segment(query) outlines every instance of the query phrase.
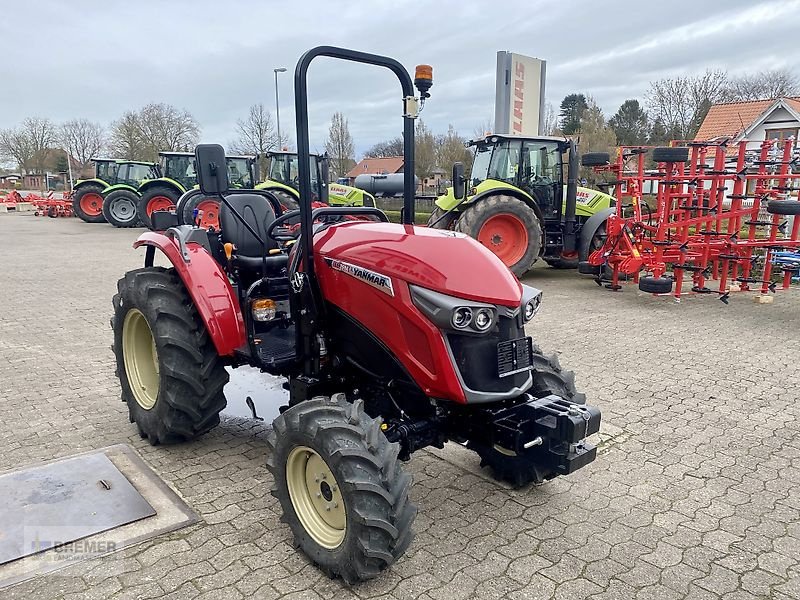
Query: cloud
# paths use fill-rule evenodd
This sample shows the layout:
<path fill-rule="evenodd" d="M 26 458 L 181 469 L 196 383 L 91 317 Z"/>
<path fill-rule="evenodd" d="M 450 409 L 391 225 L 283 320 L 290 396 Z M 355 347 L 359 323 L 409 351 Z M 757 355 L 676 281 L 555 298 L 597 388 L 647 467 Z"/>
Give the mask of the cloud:
<path fill-rule="evenodd" d="M 0 127 L 9 127 L 34 114 L 59 121 L 82 116 L 105 123 L 149 102 L 166 102 L 191 111 L 201 123 L 204 141 L 230 142 L 235 121 L 257 101 L 274 108 L 274 67 L 290 69 L 279 77 L 282 128 L 294 135 L 293 68 L 302 51 L 319 44 L 339 45 L 394 56 L 411 70 L 416 62 L 433 64 L 435 81 L 423 118 L 434 131 L 445 131 L 449 123 L 466 135 L 494 114 L 494 75 L 497 50 L 508 50 L 548 60 L 547 98 L 556 106 L 568 92 L 590 93 L 609 115 L 628 97 L 643 98 L 649 82 L 660 77 L 719 68 L 739 72 L 796 65 L 800 59 L 795 33 L 800 23 L 800 4 L 797 0 L 704 2 L 676 0 L 666 5 L 639 5 L 611 0 L 601 3 L 509 0 L 501 3 L 406 0 L 351 3 L 310 0 L 300 3 L 193 0 L 119 2 L 40 0 L 36 2 L 0 0 L 2 52 L 0 60 Z M 309 86 L 312 148 L 322 148 L 332 112 L 341 111 L 347 116 L 359 151 L 402 130 L 400 89 L 390 72 L 322 59 L 311 67 Z"/>

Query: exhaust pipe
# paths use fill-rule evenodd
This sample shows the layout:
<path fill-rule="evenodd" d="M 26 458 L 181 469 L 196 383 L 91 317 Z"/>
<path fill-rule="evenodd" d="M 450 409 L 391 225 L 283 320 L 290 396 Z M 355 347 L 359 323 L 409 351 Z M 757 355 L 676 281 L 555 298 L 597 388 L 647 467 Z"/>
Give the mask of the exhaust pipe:
<path fill-rule="evenodd" d="M 575 229 L 576 220 L 577 186 L 579 166 L 579 158 L 577 145 L 574 140 L 569 139 L 569 156 L 567 180 L 565 213 L 564 224 L 563 247 L 562 254 L 571 254 L 577 252 L 577 237 Z"/>

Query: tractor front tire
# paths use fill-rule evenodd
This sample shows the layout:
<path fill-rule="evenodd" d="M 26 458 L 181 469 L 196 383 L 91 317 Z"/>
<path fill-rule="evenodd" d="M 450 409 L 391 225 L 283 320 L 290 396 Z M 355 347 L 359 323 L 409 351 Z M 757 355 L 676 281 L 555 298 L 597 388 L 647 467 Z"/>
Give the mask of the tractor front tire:
<path fill-rule="evenodd" d="M 519 199 L 501 193 L 481 200 L 465 208 L 455 224 L 455 230 L 466 234 L 475 239 L 495 253 L 517 277 L 521 277 L 530 269 L 539 257 L 542 247 L 542 226 L 533 209 Z"/>
<path fill-rule="evenodd" d="M 98 185 L 86 185 L 74 192 L 72 202 L 73 213 L 87 223 L 99 223 L 106 222 L 102 210 L 103 203 L 102 192 L 103 188 Z"/>
<path fill-rule="evenodd" d="M 157 210 L 166 210 L 175 209 L 180 195 L 177 190 L 167 186 L 157 185 L 146 190 L 142 193 L 138 203 L 137 212 L 140 220 L 148 229 L 152 229 L 152 225 L 151 214 Z"/>
<path fill-rule="evenodd" d="M 403 554 L 414 536 L 411 527 L 417 510 L 408 497 L 412 477 L 402 470 L 398 457 L 400 444 L 389 442 L 380 429 L 380 421 L 371 418 L 364 412 L 363 401 L 348 402 L 342 394 L 332 398 L 322 397 L 300 402 L 279 415 L 273 422 L 273 431 L 267 439 L 269 452 L 267 466 L 274 479 L 272 494 L 280 502 L 283 512 L 282 521 L 289 525 L 297 545 L 330 577 L 340 576 L 349 584 L 374 578 Z"/>
<path fill-rule="evenodd" d="M 444 230 L 452 230 L 456 221 L 459 216 L 459 213 L 455 211 L 448 213 L 437 206 L 433 210 L 428 221 L 427 226 L 435 229 Z"/>
<path fill-rule="evenodd" d="M 106 221 L 115 227 L 122 228 L 136 227 L 139 223 L 137 208 L 139 198 L 137 194 L 129 190 L 120 189 L 113 191 L 106 196 L 104 200 L 102 210 Z"/>
<path fill-rule="evenodd" d="M 468 447 L 479 455 L 482 467 L 489 467 L 495 479 L 507 482 L 517 488 L 533 483 L 540 483 L 555 476 L 555 473 L 542 471 L 534 459 L 535 451 L 528 454 L 518 454 L 505 448 L 493 447 L 469 441 Z M 585 404 L 586 394 L 576 391 L 574 371 L 563 371 L 556 354 L 546 357 L 538 345 L 534 345 L 532 357 L 533 363 L 532 370 L 533 384 L 529 392 L 538 399 L 550 395 L 556 395 L 575 404 Z"/>
<path fill-rule="evenodd" d="M 111 322 L 114 332 L 114 351 L 123 401 L 128 405 L 130 421 L 137 424 L 140 435 L 153 445 L 187 441 L 207 432 L 219 423 L 219 413 L 226 405 L 223 389 L 230 378 L 182 282 L 173 269 L 150 267 L 128 272 L 118 283 L 118 293 L 113 297 L 114 315 Z"/>

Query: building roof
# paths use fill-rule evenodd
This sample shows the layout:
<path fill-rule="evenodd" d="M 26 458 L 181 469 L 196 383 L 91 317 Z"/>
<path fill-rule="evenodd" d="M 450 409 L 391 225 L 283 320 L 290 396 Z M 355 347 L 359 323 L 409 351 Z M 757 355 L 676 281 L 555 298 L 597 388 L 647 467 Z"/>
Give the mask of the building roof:
<path fill-rule="evenodd" d="M 404 161 L 403 157 L 399 156 L 397 157 L 371 158 L 364 158 L 344 176 L 352 179 L 361 174 L 388 174 L 402 172 Z"/>
<path fill-rule="evenodd" d="M 711 106 L 694 139 L 698 141 L 707 141 L 725 137 L 734 138 L 750 128 L 765 112 L 781 104 L 782 100 L 794 110 L 800 112 L 800 97 L 783 98 L 716 104 Z"/>

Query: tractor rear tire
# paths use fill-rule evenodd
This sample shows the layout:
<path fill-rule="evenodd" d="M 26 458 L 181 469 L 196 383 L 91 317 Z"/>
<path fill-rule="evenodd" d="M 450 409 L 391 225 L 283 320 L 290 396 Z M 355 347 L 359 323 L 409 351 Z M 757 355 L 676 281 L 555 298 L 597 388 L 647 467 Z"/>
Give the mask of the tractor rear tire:
<path fill-rule="evenodd" d="M 98 185 L 86 185 L 74 192 L 72 202 L 73 213 L 87 223 L 100 223 L 105 222 L 102 209 L 103 202 L 102 193 L 103 188 Z"/>
<path fill-rule="evenodd" d="M 784 215 L 800 215 L 800 201 L 796 200 L 770 200 L 767 204 L 767 212 L 771 214 Z"/>
<path fill-rule="evenodd" d="M 128 272 L 118 283 L 118 293 L 113 297 L 114 315 L 111 322 L 114 333 L 113 351 L 115 355 L 122 400 L 128 405 L 130 421 L 137 424 L 140 435 L 153 445 L 188 441 L 206 432 L 219 424 L 219 414 L 226 404 L 223 388 L 229 380 L 229 376 L 182 282 L 173 269 L 150 267 Z"/>
<path fill-rule="evenodd" d="M 139 222 L 137 206 L 139 198 L 137 194 L 129 190 L 121 189 L 110 192 L 105 198 L 102 210 L 106 221 L 115 227 L 122 228 L 129 228 L 138 226 Z"/>
<path fill-rule="evenodd" d="M 277 198 L 281 205 L 285 210 L 285 212 L 299 209 L 299 199 L 290 193 L 283 190 L 275 189 L 268 189 L 263 190 L 273 194 Z"/>
<path fill-rule="evenodd" d="M 539 257 L 542 247 L 542 226 L 535 212 L 521 200 L 507 195 L 499 194 L 480 200 L 465 208 L 455 224 L 455 230 L 466 234 L 475 239 L 494 252 L 517 277 L 521 277 L 530 269 Z"/>
<path fill-rule="evenodd" d="M 412 478 L 402 470 L 399 459 L 399 444 L 389 442 L 380 429 L 381 421 L 369 417 L 364 411 L 362 399 L 350 404 L 342 394 L 332 398 L 322 397 L 300 402 L 279 415 L 273 422 L 273 432 L 267 437 L 268 457 L 267 466 L 275 481 L 270 493 L 280 502 L 283 512 L 281 520 L 289 525 L 297 545 L 330 577 L 340 576 L 349 584 L 374 578 L 403 554 L 413 538 L 412 524 L 417 510 L 408 497 Z"/>
<path fill-rule="evenodd" d="M 435 229 L 444 230 L 453 230 L 455 222 L 459 216 L 459 213 L 454 211 L 447 214 L 445 211 L 438 207 L 435 207 L 430 215 L 427 226 Z"/>
<path fill-rule="evenodd" d="M 148 229 L 152 229 L 152 225 L 151 214 L 156 210 L 164 210 L 170 203 L 173 210 L 176 206 L 180 195 L 177 190 L 167 186 L 158 185 L 150 188 L 143 192 L 138 202 L 137 212 L 141 221 Z"/>
<path fill-rule="evenodd" d="M 212 227 L 218 232 L 220 228 L 219 220 L 220 200 L 199 193 L 189 196 L 178 208 L 179 211 L 178 215 L 180 224 L 195 225 L 194 214 L 195 207 L 202 212 L 198 224 L 201 228 L 208 229 Z"/>
<path fill-rule="evenodd" d="M 533 483 L 540 483 L 555 476 L 555 472 L 542 472 L 530 455 L 521 455 L 505 449 L 469 442 L 468 447 L 479 455 L 482 467 L 490 467 L 495 479 L 507 482 L 517 488 Z M 577 391 L 575 385 L 575 375 L 573 371 L 566 371 L 562 369 L 556 354 L 546 357 L 538 345 L 533 346 L 533 385 L 528 392 L 538 399 L 553 394 L 570 401 L 574 404 L 585 404 L 586 399 L 585 394 Z"/>
<path fill-rule="evenodd" d="M 581 162 L 582 166 L 591 167 L 608 165 L 610 161 L 610 157 L 609 153 L 603 152 L 584 153 L 581 158 Z"/>
<path fill-rule="evenodd" d="M 689 147 L 655 147 L 652 152 L 652 158 L 655 163 L 684 163 L 688 161 L 689 155 Z"/>
<path fill-rule="evenodd" d="M 640 278 L 638 285 L 639 289 L 644 292 L 656 294 L 667 294 L 671 292 L 673 287 L 673 279 L 666 277 L 661 277 L 645 276 Z"/>

